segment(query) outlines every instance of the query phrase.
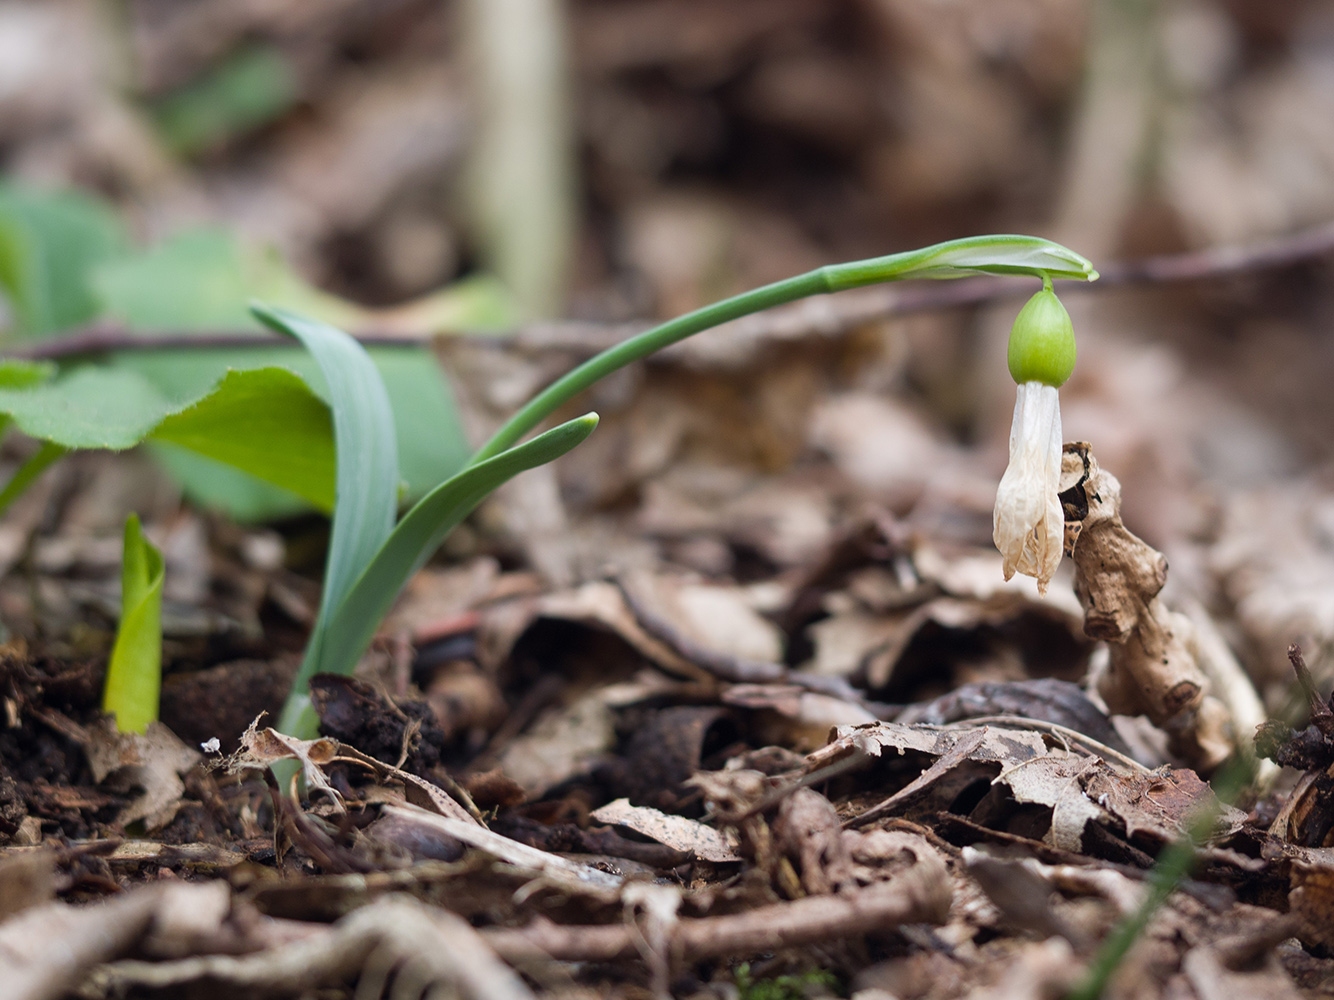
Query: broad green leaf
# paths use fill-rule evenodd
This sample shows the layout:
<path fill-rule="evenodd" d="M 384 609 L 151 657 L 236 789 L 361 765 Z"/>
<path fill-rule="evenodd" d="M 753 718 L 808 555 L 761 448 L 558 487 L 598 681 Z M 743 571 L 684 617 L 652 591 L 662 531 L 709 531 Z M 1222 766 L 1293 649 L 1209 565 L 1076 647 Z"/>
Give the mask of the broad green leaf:
<path fill-rule="evenodd" d="M 10 304 L 18 333 L 31 336 L 56 332 L 95 318 L 98 306 L 87 285 L 92 269 L 122 250 L 125 240 L 120 222 L 107 206 L 83 194 L 71 192 L 42 192 L 6 185 L 0 188 L 0 289 Z"/>
<path fill-rule="evenodd" d="M 470 454 L 469 443 L 449 384 L 434 353 L 429 349 L 382 347 L 368 350 L 383 379 L 394 411 L 400 474 L 405 487 L 401 500 L 407 503 L 414 502 L 463 467 Z"/>
<path fill-rule="evenodd" d="M 387 391 L 375 365 L 360 344 L 337 328 L 271 307 L 256 305 L 253 310 L 261 321 L 300 340 L 319 363 L 328 388 L 336 451 L 336 498 L 321 603 L 303 667 L 307 677 L 323 669 L 322 636 L 331 612 L 340 606 L 350 587 L 376 554 L 395 525 L 399 479 L 394 421 Z"/>
<path fill-rule="evenodd" d="M 123 450 L 150 438 L 173 443 L 230 465 L 297 494 L 324 511 L 333 508 L 334 456 L 328 408 L 299 377 L 283 369 L 271 368 L 226 373 L 216 384 L 186 400 L 169 400 L 145 376 L 131 370 L 84 367 L 58 379 L 23 389 L 0 389 L 0 414 L 8 414 L 21 431 L 54 447 Z"/>
<path fill-rule="evenodd" d="M 162 650 L 161 614 L 164 566 L 160 552 L 143 536 L 138 517 L 131 513 L 125 526 L 122 572 L 122 612 L 104 689 L 103 710 L 114 716 L 119 731 L 141 733 L 158 717 Z"/>
<path fill-rule="evenodd" d="M 56 380 L 26 389 L 0 389 L 0 412 L 10 413 L 17 427 L 31 437 L 54 442 L 67 448 L 123 450 L 135 446 L 175 408 L 148 380 L 132 372 L 84 367 Z"/>
<path fill-rule="evenodd" d="M 277 367 L 254 370 L 228 372 L 213 391 L 192 406 L 166 417 L 152 432 L 152 439 L 175 444 L 239 469 L 298 494 L 326 513 L 333 509 L 335 459 L 329 409 L 297 375 Z"/>
<path fill-rule="evenodd" d="M 460 469 L 468 455 L 468 445 L 451 389 L 435 355 L 428 347 L 369 347 L 367 351 L 385 381 L 398 433 L 398 452 L 401 478 L 405 484 L 403 499 L 411 502 Z M 243 370 L 263 366 L 278 366 L 300 375 L 316 395 L 328 400 L 328 388 L 317 361 L 302 349 L 295 347 L 217 348 L 183 351 L 154 350 L 119 354 L 112 363 L 115 367 L 135 371 L 147 377 L 165 397 L 175 400 L 196 398 L 230 368 Z"/>
<path fill-rule="evenodd" d="M 350 674 L 373 638 L 374 632 L 409 578 L 432 556 L 447 534 L 495 489 L 521 472 L 548 463 L 570 451 L 589 436 L 598 424 L 597 414 L 589 414 L 561 425 L 499 455 L 471 467 L 438 486 L 406 514 L 325 623 L 321 644 L 324 651 L 317 670 L 308 671 L 305 663 L 278 725 L 280 731 L 305 738 L 315 735 L 306 684 L 316 671 Z"/>
<path fill-rule="evenodd" d="M 154 115 L 158 128 L 169 147 L 181 155 L 191 155 L 208 149 L 232 137 L 273 121 L 289 109 L 297 98 L 296 81 L 293 72 L 280 52 L 271 47 L 254 47 L 239 51 L 203 77 L 161 101 Z"/>

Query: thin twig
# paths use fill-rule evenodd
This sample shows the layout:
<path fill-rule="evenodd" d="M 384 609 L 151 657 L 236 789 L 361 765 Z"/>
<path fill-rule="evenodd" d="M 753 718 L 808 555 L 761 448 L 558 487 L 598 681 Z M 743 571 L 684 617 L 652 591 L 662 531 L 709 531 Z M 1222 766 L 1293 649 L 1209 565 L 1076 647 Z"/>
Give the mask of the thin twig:
<path fill-rule="evenodd" d="M 891 883 L 869 887 L 848 895 L 821 895 L 760 907 L 740 914 L 679 920 L 669 932 L 671 951 L 688 962 L 715 956 L 756 954 L 826 940 L 843 939 L 874 930 L 886 930 L 903 924 L 943 922 L 949 907 L 949 889 L 925 871 L 911 869 Z M 544 959 L 567 961 L 605 961 L 638 956 L 631 929 L 624 924 L 564 926 L 539 918 L 523 929 L 484 929 L 481 936 L 499 956 L 513 963 Z"/>
<path fill-rule="evenodd" d="M 738 321 L 751 335 L 815 328 L 833 332 L 877 318 L 979 304 L 1031 293 L 1033 281 L 1022 278 L 982 276 L 951 281 L 882 286 L 844 292 L 823 302 L 799 302 Z M 1334 252 L 1334 222 L 1249 246 L 1228 246 L 1107 264 L 1095 283 L 1070 282 L 1062 292 L 1094 292 L 1114 287 L 1216 279 L 1240 273 L 1284 267 Z M 208 331 L 189 333 L 135 334 L 116 324 L 103 323 L 57 338 L 4 351 L 4 357 L 34 360 L 59 360 L 122 351 L 294 346 L 289 339 L 255 332 L 235 331 Z M 520 342 L 529 346 L 550 346 L 592 352 L 648 328 L 648 324 L 559 321 L 537 323 L 504 335 L 478 334 L 464 330 L 440 331 L 441 336 L 475 335 L 498 344 Z M 354 335 L 365 346 L 412 348 L 430 345 L 435 334 L 363 330 Z"/>
<path fill-rule="evenodd" d="M 1326 701 L 1319 695 L 1300 646 L 1294 643 L 1288 647 L 1287 654 L 1309 706 L 1311 717 L 1311 722 L 1326 740 L 1334 742 L 1334 712 Z"/>

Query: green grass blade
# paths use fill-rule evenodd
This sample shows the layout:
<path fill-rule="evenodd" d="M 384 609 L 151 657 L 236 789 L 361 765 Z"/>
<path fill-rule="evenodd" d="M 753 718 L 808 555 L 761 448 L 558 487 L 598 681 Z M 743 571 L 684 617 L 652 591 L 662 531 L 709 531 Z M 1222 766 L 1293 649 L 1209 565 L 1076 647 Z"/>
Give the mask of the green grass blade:
<path fill-rule="evenodd" d="M 162 653 L 161 616 L 164 565 L 160 552 L 143 536 L 138 517 L 132 514 L 126 522 L 122 570 L 122 614 L 109 666 L 104 693 L 103 710 L 114 716 L 119 731 L 143 733 L 158 716 Z"/>
<path fill-rule="evenodd" d="M 548 463 L 574 448 L 591 434 L 597 423 L 597 414 L 588 414 L 545 432 L 534 439 L 455 475 L 425 496 L 401 520 L 375 558 L 368 565 L 328 622 L 319 670 L 349 674 L 370 643 L 375 631 L 409 577 L 429 559 L 446 535 L 492 491 L 521 472 Z M 310 678 L 303 663 L 303 677 L 295 684 L 277 729 L 306 739 L 316 735 L 305 682 Z"/>

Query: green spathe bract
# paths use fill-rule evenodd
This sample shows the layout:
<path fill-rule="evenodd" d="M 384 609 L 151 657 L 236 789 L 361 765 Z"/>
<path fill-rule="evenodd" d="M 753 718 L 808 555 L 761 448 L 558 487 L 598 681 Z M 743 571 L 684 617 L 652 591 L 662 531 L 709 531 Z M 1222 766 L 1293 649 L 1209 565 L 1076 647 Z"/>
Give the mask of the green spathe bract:
<path fill-rule="evenodd" d="M 122 613 L 109 665 L 104 693 L 103 710 L 115 718 L 117 728 L 122 732 L 144 733 L 151 721 L 157 720 L 161 679 L 161 615 L 164 566 L 160 553 L 143 535 L 138 517 L 131 513 L 125 526 L 122 571 Z"/>
<path fill-rule="evenodd" d="M 1086 258 L 1047 240 L 1024 236 L 988 236 L 948 242 L 902 254 L 825 267 L 727 299 L 650 329 L 603 352 L 551 384 L 525 405 L 472 457 L 467 468 L 428 493 L 394 528 L 382 484 L 396 480 L 384 460 L 395 448 L 392 418 L 371 383 L 380 379 L 368 357 L 347 334 L 288 312 L 256 305 L 253 312 L 267 325 L 298 338 L 315 354 L 329 383 L 329 401 L 334 413 L 338 490 L 321 608 L 301 668 L 277 727 L 301 739 L 317 736 L 317 721 L 309 700 L 309 680 L 316 672 L 351 673 L 406 579 L 428 559 L 447 533 L 493 490 L 518 473 L 555 459 L 580 443 L 597 425 L 595 413 L 566 423 L 520 445 L 521 439 L 576 395 L 610 373 L 700 331 L 767 308 L 813 295 L 906 278 L 947 278 L 979 273 L 1094 280 L 1097 275 Z"/>
<path fill-rule="evenodd" d="M 1044 287 L 1026 303 L 1014 321 L 1009 340 L 1007 357 L 1009 370 L 1016 383 L 1037 382 L 1056 387 L 1063 385 L 1071 376 L 1076 360 L 1076 346 L 1072 322 L 1065 308 L 1052 290 L 1050 280 L 1044 280 Z"/>

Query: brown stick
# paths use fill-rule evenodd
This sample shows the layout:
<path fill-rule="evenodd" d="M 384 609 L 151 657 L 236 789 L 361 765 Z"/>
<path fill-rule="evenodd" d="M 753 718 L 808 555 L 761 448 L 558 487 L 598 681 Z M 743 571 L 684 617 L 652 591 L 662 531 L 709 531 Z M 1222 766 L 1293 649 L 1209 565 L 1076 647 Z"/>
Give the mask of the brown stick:
<path fill-rule="evenodd" d="M 980 276 L 953 281 L 870 288 L 841 293 L 816 317 L 799 302 L 737 321 L 749 325 L 752 333 L 790 329 L 795 323 L 837 330 L 878 318 L 983 303 L 1032 293 L 1031 279 Z M 1062 291 L 1094 291 L 1120 286 L 1222 278 L 1238 273 L 1282 267 L 1334 252 L 1334 222 L 1269 241 L 1242 247 L 1221 247 L 1110 264 L 1102 268 L 1097 283 L 1068 283 Z M 140 335 L 113 324 L 99 324 L 71 334 L 4 352 L 6 357 L 34 360 L 57 360 L 116 351 L 169 349 L 294 346 L 290 339 L 256 332 L 228 331 Z M 615 343 L 650 326 L 636 323 L 610 324 L 564 321 L 538 323 L 503 337 L 487 337 L 497 343 L 520 341 L 592 351 Z M 361 330 L 354 335 L 366 346 L 418 347 L 430 344 L 433 334 Z M 440 331 L 456 335 L 468 331 Z"/>
<path fill-rule="evenodd" d="M 851 894 L 811 896 L 796 901 L 765 906 L 741 914 L 681 920 L 670 933 L 672 952 L 687 961 L 732 954 L 755 954 L 914 923 L 943 923 L 949 911 L 949 887 L 920 871 L 920 865 L 889 884 L 873 886 Z M 638 955 L 633 928 L 626 925 L 562 926 L 540 918 L 521 929 L 485 929 L 480 933 L 499 956 L 511 962 L 551 959 L 562 961 L 608 961 Z"/>

